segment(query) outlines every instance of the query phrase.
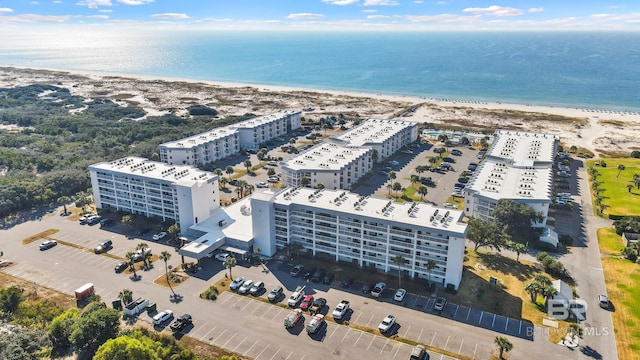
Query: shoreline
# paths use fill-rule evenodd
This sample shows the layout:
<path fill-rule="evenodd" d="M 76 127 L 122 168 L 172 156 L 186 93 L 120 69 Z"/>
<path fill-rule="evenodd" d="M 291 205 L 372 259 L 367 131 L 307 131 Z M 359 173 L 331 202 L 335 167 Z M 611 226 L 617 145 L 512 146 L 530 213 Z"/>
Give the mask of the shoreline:
<path fill-rule="evenodd" d="M 553 133 L 558 134 L 565 145 L 588 149 L 596 154 L 627 153 L 640 148 L 636 140 L 640 135 L 640 113 L 633 112 L 525 104 L 505 103 L 500 101 L 488 102 L 460 99 L 449 99 L 348 91 L 324 90 L 302 87 L 237 83 L 143 75 L 134 75 L 93 71 L 76 71 L 0 65 L 0 87 L 22 86 L 39 82 L 66 87 L 73 93 L 87 97 L 106 97 L 122 104 L 128 103 L 143 108 L 149 116 L 162 115 L 171 112 L 177 115 L 184 115 L 188 106 L 195 103 L 207 104 L 216 108 L 222 116 L 251 113 L 264 114 L 287 109 L 302 110 L 305 117 L 316 118 L 339 115 L 377 118 L 404 118 L 415 121 L 468 128 L 472 130 L 487 130 L 501 128 Z"/>

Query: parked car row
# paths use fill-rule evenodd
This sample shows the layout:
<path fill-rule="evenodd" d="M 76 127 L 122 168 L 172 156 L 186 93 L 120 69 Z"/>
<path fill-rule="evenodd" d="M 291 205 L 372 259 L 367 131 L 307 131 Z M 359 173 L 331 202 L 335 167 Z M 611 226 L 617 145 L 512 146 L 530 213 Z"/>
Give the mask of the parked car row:
<path fill-rule="evenodd" d="M 301 276 L 305 280 L 309 280 L 316 283 L 322 282 L 323 284 L 328 285 L 333 281 L 334 277 L 334 273 L 329 273 L 324 269 L 310 268 L 312 269 L 305 269 L 304 265 L 298 264 L 290 271 L 290 275 L 294 277 Z"/>

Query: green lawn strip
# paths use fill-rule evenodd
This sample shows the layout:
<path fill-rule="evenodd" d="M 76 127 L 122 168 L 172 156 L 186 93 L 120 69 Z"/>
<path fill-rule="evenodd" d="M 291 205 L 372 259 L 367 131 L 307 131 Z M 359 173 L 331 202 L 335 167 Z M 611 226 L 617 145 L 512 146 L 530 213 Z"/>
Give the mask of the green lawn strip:
<path fill-rule="evenodd" d="M 629 192 L 627 185 L 634 185 L 633 178 L 633 174 L 640 174 L 640 159 L 624 158 L 626 159 L 605 159 L 606 167 L 598 166 L 594 165 L 600 161 L 592 160 L 587 160 L 587 166 L 596 168 L 599 174 L 598 181 L 602 182 L 600 188 L 604 190 L 600 193 L 604 198 L 603 203 L 607 206 L 603 212 L 607 215 L 619 215 L 630 216 L 640 214 L 640 190 L 634 186 Z M 617 170 L 619 165 L 623 165 L 625 169 L 621 171 Z"/>
<path fill-rule="evenodd" d="M 621 251 L 624 247 L 621 236 L 615 233 L 615 229 L 611 228 L 601 228 L 597 230 L 598 239 L 600 246 L 600 250 L 601 254 L 611 255 L 616 256 L 621 256 Z"/>
<path fill-rule="evenodd" d="M 640 345 L 637 341 L 640 336 L 640 286 L 640 266 L 626 259 L 617 257 L 602 257 L 602 262 L 607 292 L 613 307 L 612 316 L 619 359 L 640 359 Z M 598 230 L 598 239 L 602 253 L 606 254 L 616 246 L 610 233 L 613 229 L 604 228 Z M 621 247 L 621 240 L 618 241 Z"/>

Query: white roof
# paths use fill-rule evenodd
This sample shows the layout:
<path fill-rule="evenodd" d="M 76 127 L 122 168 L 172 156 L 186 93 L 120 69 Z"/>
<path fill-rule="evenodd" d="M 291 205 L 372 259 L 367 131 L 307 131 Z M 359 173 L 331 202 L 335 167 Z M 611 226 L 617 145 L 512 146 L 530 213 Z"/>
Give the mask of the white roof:
<path fill-rule="evenodd" d="M 331 142 L 325 142 L 316 145 L 292 158 L 282 163 L 282 166 L 292 170 L 308 170 L 312 169 L 321 170 L 339 170 L 356 159 L 361 157 L 371 150 L 367 148 L 359 148 L 342 146 Z"/>
<path fill-rule="evenodd" d="M 556 145 L 559 140 L 559 136 L 551 134 L 506 130 L 497 130 L 494 134 L 494 139 L 492 145 L 486 154 L 486 157 L 493 157 L 506 160 L 511 160 L 513 166 L 522 166 L 529 167 L 541 162 L 545 163 L 549 163 L 553 162 L 555 157 Z"/>
<path fill-rule="evenodd" d="M 476 170 L 472 179 L 465 188 L 465 192 L 472 192 L 487 198 L 498 200 L 503 198 L 512 199 L 521 199 L 531 202 L 539 201 L 544 202 L 551 202 L 552 180 L 553 174 L 551 168 L 523 168 L 511 167 L 507 161 L 498 160 L 490 158 L 486 158 L 480 164 Z"/>
<path fill-rule="evenodd" d="M 368 119 L 357 126 L 333 138 L 343 141 L 350 146 L 361 146 L 369 144 L 381 143 L 402 130 L 409 127 L 417 126 L 417 123 L 412 121 L 392 120 Z"/>
<path fill-rule="evenodd" d="M 113 161 L 99 163 L 89 166 L 89 170 L 101 170 L 114 173 L 119 173 L 129 175 L 139 175 L 143 177 L 185 186 L 191 186 L 197 183 L 208 182 L 219 179 L 215 173 L 203 171 L 188 165 L 170 165 L 153 161 L 143 158 L 130 156 Z"/>
<path fill-rule="evenodd" d="M 297 189 L 287 189 L 276 195 L 274 203 L 285 205 L 298 204 L 325 210 L 335 213 L 339 212 L 351 214 L 353 216 L 360 216 L 430 228 L 460 234 L 465 233 L 467 225 L 462 223 L 463 211 L 454 210 L 437 207 L 430 204 L 414 202 L 398 203 L 384 199 L 361 196 L 357 194 L 339 190 L 331 190 L 327 189 L 317 190 L 309 188 L 299 188 Z"/>
<path fill-rule="evenodd" d="M 573 295 L 573 290 L 568 284 L 563 281 L 559 279 L 558 280 L 552 281 L 552 285 L 558 292 L 558 294 L 553 298 L 558 299 L 558 298 L 562 299 L 563 298 L 567 300 L 571 300 L 574 298 Z"/>

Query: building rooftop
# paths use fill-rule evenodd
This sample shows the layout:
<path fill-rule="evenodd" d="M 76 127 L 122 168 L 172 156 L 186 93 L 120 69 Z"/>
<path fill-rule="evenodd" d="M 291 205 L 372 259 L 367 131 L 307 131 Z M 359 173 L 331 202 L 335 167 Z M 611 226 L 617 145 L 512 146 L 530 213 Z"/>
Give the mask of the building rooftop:
<path fill-rule="evenodd" d="M 283 205 L 298 204 L 326 210 L 331 213 L 343 212 L 355 216 L 359 215 L 382 220 L 391 221 L 456 233 L 465 233 L 467 225 L 461 221 L 464 215 L 462 211 L 441 208 L 425 203 L 412 202 L 398 203 L 384 199 L 374 198 L 344 191 L 324 189 L 320 190 L 308 188 L 290 188 L 278 193 L 275 197 L 274 203 Z"/>
<path fill-rule="evenodd" d="M 215 128 L 206 132 L 182 139 L 161 144 L 160 147 L 173 148 L 192 148 L 219 139 L 238 133 L 239 129 L 252 128 L 281 119 L 289 115 L 297 113 L 297 111 L 287 110 L 267 115 L 261 116 L 223 127 Z"/>
<path fill-rule="evenodd" d="M 487 157 L 493 157 L 506 160 L 510 160 L 512 166 L 521 167 L 528 167 L 535 166 L 539 163 L 551 163 L 554 161 L 559 135 L 508 130 L 497 130 L 494 134 L 494 139 L 492 145 L 488 150 L 486 154 Z"/>
<path fill-rule="evenodd" d="M 361 146 L 376 143 L 381 143 L 388 138 L 393 135 L 408 127 L 417 126 L 417 122 L 398 120 L 391 120 L 369 119 L 359 125 L 335 137 L 334 138 L 351 146 Z"/>
<path fill-rule="evenodd" d="M 282 166 L 292 170 L 339 170 L 354 160 L 362 156 L 371 150 L 367 148 L 362 148 L 348 147 L 336 144 L 332 142 L 324 142 L 314 146 L 311 148 L 282 163 Z"/>
<path fill-rule="evenodd" d="M 542 202 L 551 202 L 552 182 L 552 170 L 550 167 L 546 168 L 522 168 L 509 166 L 509 161 L 486 158 L 480 164 L 476 170 L 472 179 L 465 188 L 465 192 L 473 192 L 484 197 L 497 200 L 504 198 L 513 199 L 525 199 L 531 202 L 539 201 Z"/>
<path fill-rule="evenodd" d="M 102 170 L 112 172 L 116 172 L 129 175 L 139 175 L 153 179 L 186 186 L 191 186 L 199 182 L 207 182 L 218 179 L 217 175 L 213 173 L 200 170 L 191 166 L 185 165 L 170 165 L 149 160 L 145 158 L 135 157 L 130 156 L 109 162 L 99 163 L 89 166 L 89 170 Z"/>

